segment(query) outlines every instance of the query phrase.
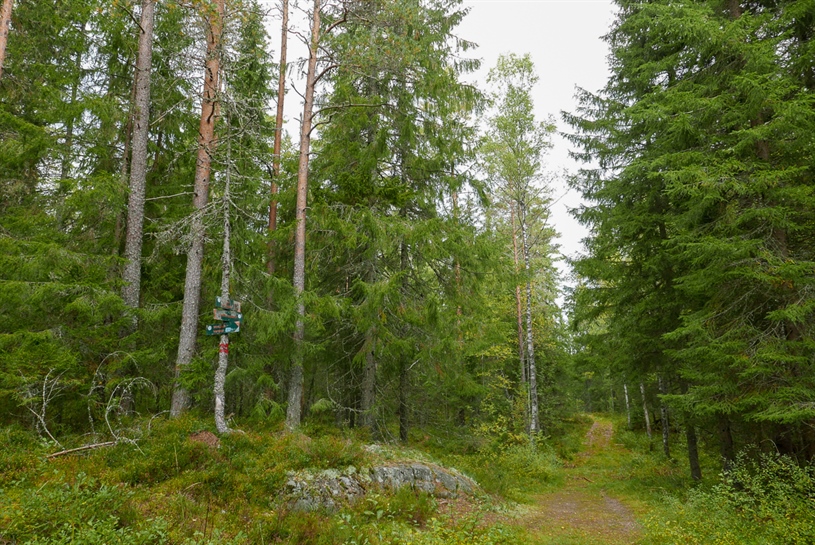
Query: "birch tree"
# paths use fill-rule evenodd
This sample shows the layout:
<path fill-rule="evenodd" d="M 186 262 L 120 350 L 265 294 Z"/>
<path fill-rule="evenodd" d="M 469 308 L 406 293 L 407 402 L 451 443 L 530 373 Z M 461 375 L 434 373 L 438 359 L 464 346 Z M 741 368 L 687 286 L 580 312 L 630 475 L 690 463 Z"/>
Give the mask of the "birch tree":
<path fill-rule="evenodd" d="M 492 96 L 494 112 L 489 121 L 488 132 L 482 148 L 486 169 L 494 184 L 496 193 L 517 223 L 518 241 L 513 220 L 513 244 L 519 246 L 525 294 L 525 371 L 529 400 L 529 433 L 533 440 L 539 431 L 538 382 L 538 370 L 536 366 L 533 309 L 534 303 L 532 258 L 536 251 L 547 251 L 553 233 L 546 226 L 548 215 L 548 188 L 543 184 L 542 161 L 544 153 L 551 145 L 549 139 L 555 127 L 549 122 L 537 122 L 534 117 L 531 90 L 538 80 L 530 55 L 519 56 L 511 54 L 501 56 L 496 66 L 489 72 L 488 81 L 494 88 Z"/>

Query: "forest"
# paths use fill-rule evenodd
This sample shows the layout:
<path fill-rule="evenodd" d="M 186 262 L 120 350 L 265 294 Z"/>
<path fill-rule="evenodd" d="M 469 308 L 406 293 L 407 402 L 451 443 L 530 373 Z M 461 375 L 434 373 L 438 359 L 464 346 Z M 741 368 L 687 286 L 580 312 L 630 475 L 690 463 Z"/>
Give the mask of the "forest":
<path fill-rule="evenodd" d="M 539 76 L 528 52 L 505 53 L 476 84 L 470 76 L 481 68 L 476 37 L 458 35 L 469 8 L 464 0 L 0 0 L 0 543 L 274 543 L 807 544 L 815 538 L 815 0 L 615 0 L 615 19 L 606 36 L 610 77 L 600 90 L 578 89 L 578 109 L 542 119 L 534 114 Z M 589 230 L 581 254 L 560 247 L 551 212 L 558 175 L 583 198 L 573 215 Z M 307 483 L 361 482 L 359 496 L 301 509 Z M 582 169 L 561 175 L 547 161 L 556 133 L 565 136 Z M 369 484 L 373 478 L 410 466 L 409 486 Z M 425 488 L 420 466 L 437 480 Z"/>

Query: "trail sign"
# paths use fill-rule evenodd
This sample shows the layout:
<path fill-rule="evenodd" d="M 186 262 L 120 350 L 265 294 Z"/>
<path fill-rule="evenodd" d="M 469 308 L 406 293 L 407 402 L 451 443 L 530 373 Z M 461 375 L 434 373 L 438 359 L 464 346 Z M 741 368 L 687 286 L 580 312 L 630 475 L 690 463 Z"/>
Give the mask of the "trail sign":
<path fill-rule="evenodd" d="M 222 309 L 227 310 L 232 310 L 236 312 L 241 312 L 241 302 L 230 299 L 217 296 L 216 299 L 216 306 Z"/>
<path fill-rule="evenodd" d="M 207 325 L 204 333 L 209 336 L 221 335 L 240 332 L 240 327 L 241 323 L 238 321 L 226 321 L 219 324 Z"/>
<path fill-rule="evenodd" d="M 226 321 L 240 321 L 242 318 L 242 314 L 239 312 L 218 308 L 216 308 L 213 315 L 215 320 Z"/>
<path fill-rule="evenodd" d="M 209 336 L 226 334 L 226 324 L 220 323 L 222 324 L 207 325 L 206 328 L 205 333 Z"/>
<path fill-rule="evenodd" d="M 206 326 L 206 335 L 221 335 L 240 332 L 240 328 L 243 316 L 241 312 L 241 302 L 219 296 L 215 298 L 217 308 L 213 309 L 213 315 L 215 320 L 221 321 L 221 323 Z"/>

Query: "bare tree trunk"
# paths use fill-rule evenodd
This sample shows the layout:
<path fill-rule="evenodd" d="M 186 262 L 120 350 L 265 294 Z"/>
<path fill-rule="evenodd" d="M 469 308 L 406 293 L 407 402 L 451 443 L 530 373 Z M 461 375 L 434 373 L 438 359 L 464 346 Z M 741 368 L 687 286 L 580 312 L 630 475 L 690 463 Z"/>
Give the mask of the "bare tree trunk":
<path fill-rule="evenodd" d="M 6 55 L 7 40 L 9 31 L 13 6 L 13 0 L 3 0 L 2 6 L 0 9 L 0 78 L 2 78 L 3 68 Z"/>
<path fill-rule="evenodd" d="M 698 443 L 695 428 L 692 424 L 686 422 L 686 437 L 690 471 L 692 479 L 698 481 L 702 479 L 701 466 L 700 468 L 698 449 Z"/>
<path fill-rule="evenodd" d="M 228 365 L 229 337 L 226 333 L 220 336 L 218 363 L 214 377 L 214 393 L 215 403 L 214 414 L 217 431 L 223 434 L 232 432 L 225 419 L 225 382 Z M 230 181 L 231 155 L 228 149 L 227 156 L 226 177 L 223 198 L 224 230 L 223 240 L 222 261 L 221 295 L 222 301 L 228 301 L 230 297 L 230 279 L 231 253 L 230 243 L 231 231 L 229 207 L 230 203 Z"/>
<path fill-rule="evenodd" d="M 632 428 L 631 415 L 630 402 L 629 395 L 627 385 L 626 383 L 623 384 L 624 392 L 626 409 L 627 421 L 627 426 L 630 431 Z"/>
<path fill-rule="evenodd" d="M 518 347 L 521 376 L 521 382 L 525 387 L 527 380 L 527 373 L 524 355 L 524 342 L 523 319 L 521 291 L 521 286 L 517 283 L 515 287 L 516 309 L 518 337 Z M 515 222 L 515 207 L 513 203 L 511 210 L 511 220 L 514 264 L 516 275 L 519 271 L 519 263 L 517 237 L 517 232 Z"/>
<path fill-rule="evenodd" d="M 202 113 L 199 128 L 199 144 L 195 175 L 193 205 L 195 209 L 191 220 L 191 245 L 188 252 L 179 346 L 175 372 L 176 381 L 174 387 L 170 416 L 175 418 L 189 408 L 189 393 L 177 382 L 181 372 L 191 361 L 194 353 L 198 320 L 205 232 L 204 213 L 207 203 L 211 169 L 211 161 L 217 142 L 214 127 L 218 115 L 217 96 L 219 85 L 219 53 L 224 11 L 224 0 L 217 0 L 214 13 L 208 13 L 207 50 L 202 101 Z"/>
<path fill-rule="evenodd" d="M 652 439 L 652 432 L 650 419 L 650 415 L 648 410 L 645 392 L 645 388 L 643 382 L 640 382 L 640 388 L 642 399 L 643 408 L 646 427 L 647 434 L 649 439 L 649 444 Z"/>
<path fill-rule="evenodd" d="M 60 172 L 60 178 L 64 180 L 69 178 L 70 174 L 72 155 L 71 151 L 73 146 L 74 128 L 75 119 L 73 110 L 77 100 L 78 90 L 81 83 L 82 75 L 81 76 L 82 56 L 81 52 L 77 52 L 75 58 L 75 68 L 77 73 L 76 80 L 72 83 L 69 107 L 69 116 L 66 121 L 65 148 L 62 160 Z M 80 26 L 79 31 L 84 33 L 84 25 Z"/>
<path fill-rule="evenodd" d="M 285 82 L 287 62 L 288 5 L 288 0 L 282 0 L 282 27 L 277 104 L 273 150 L 273 167 L 271 187 L 271 196 L 269 214 L 268 229 L 271 234 L 276 230 L 277 222 L 277 210 L 278 206 L 277 197 L 280 188 L 277 183 L 280 173 L 285 88 Z M 275 256 L 276 252 L 274 240 L 269 240 L 269 253 L 267 265 L 267 270 L 270 275 L 275 272 Z"/>
<path fill-rule="evenodd" d="M 662 436 L 663 450 L 666 457 L 670 459 L 669 434 L 669 421 L 668 408 L 664 401 L 660 400 L 661 425 L 662 429 Z M 662 375 L 657 375 L 660 394 L 665 395 L 667 394 L 667 387 L 663 378 Z"/>
<path fill-rule="evenodd" d="M 142 8 L 134 86 L 134 102 L 135 110 L 132 118 L 132 156 L 130 166 L 130 173 L 127 220 L 124 255 L 126 260 L 123 273 L 122 296 L 126 305 L 134 309 L 139 307 L 140 295 L 141 256 L 142 252 L 144 211 L 146 184 L 148 135 L 149 129 L 150 86 L 155 0 L 142 0 Z M 133 315 L 134 326 L 137 318 Z"/>
<path fill-rule="evenodd" d="M 519 223 L 521 230 L 521 239 L 525 270 L 527 275 L 526 288 L 526 315 L 527 353 L 530 406 L 530 426 L 529 431 L 533 444 L 536 436 L 539 431 L 539 417 L 537 389 L 537 377 L 534 352 L 532 313 L 532 295 L 530 275 L 531 275 L 530 254 L 529 244 L 527 239 L 524 203 L 519 203 Z"/>
<path fill-rule="evenodd" d="M 299 426 L 301 421 L 301 407 L 303 392 L 303 346 L 305 334 L 305 310 L 302 298 L 305 285 L 305 244 L 308 172 L 314 96 L 316 77 L 316 69 L 320 32 L 320 0 L 314 0 L 312 19 L 311 38 L 304 102 L 304 109 L 300 137 L 300 149 L 296 203 L 296 221 L 293 284 L 297 301 L 297 318 L 294 335 L 295 346 L 289 387 L 286 426 L 290 430 Z"/>

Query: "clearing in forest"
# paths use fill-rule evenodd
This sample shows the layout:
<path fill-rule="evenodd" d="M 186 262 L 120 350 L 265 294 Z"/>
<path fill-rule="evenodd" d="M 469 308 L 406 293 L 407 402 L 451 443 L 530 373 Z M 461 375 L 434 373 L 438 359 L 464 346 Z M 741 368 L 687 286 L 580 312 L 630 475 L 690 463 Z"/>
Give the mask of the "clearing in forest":
<path fill-rule="evenodd" d="M 564 545 L 635 544 L 641 537 L 641 528 L 630 505 L 607 490 L 609 483 L 620 478 L 619 461 L 627 457 L 628 451 L 612 442 L 612 422 L 595 416 L 594 421 L 584 441 L 584 448 L 567 467 L 565 483 L 556 490 L 534 497 L 532 505 L 526 507 L 526 512 L 519 521 L 535 539 L 537 543 Z"/>

